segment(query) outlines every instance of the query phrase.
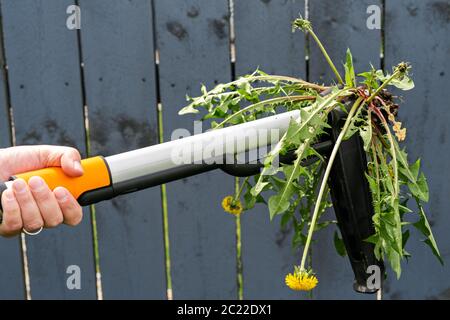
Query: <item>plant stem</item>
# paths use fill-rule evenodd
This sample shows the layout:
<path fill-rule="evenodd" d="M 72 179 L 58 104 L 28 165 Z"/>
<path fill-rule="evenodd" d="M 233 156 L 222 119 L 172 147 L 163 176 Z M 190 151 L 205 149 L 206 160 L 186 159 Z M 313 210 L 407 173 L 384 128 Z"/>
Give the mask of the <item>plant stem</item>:
<path fill-rule="evenodd" d="M 399 194 L 398 185 L 398 172 L 396 155 L 394 141 L 387 122 L 381 112 L 380 111 L 379 117 L 385 129 L 390 145 L 391 154 L 393 166 L 394 176 L 394 190 L 396 197 L 397 199 L 398 197 L 398 192 Z"/>
<path fill-rule="evenodd" d="M 306 242 L 304 249 L 300 267 L 300 270 L 304 270 L 305 263 L 311 242 L 317 219 L 323 195 L 326 188 L 331 169 L 341 143 L 349 127 L 353 117 L 360 106 L 363 98 L 358 98 L 353 105 L 347 117 L 345 124 L 336 141 L 329 159 L 319 191 L 316 202 Z"/>
<path fill-rule="evenodd" d="M 344 82 L 341 76 L 337 70 L 337 69 L 332 61 L 323 45 L 320 40 L 311 28 L 309 31 L 312 36 L 316 42 L 324 56 L 328 63 L 331 68 L 336 76 L 337 79 L 340 84 L 344 85 Z"/>
<path fill-rule="evenodd" d="M 265 76 L 250 76 L 246 79 L 250 79 L 254 81 L 270 81 L 277 80 L 290 82 L 294 83 L 298 83 L 305 87 L 321 91 L 328 89 L 329 87 L 316 84 L 308 82 L 304 80 L 292 77 L 286 76 L 272 75 L 269 75 Z M 227 85 L 233 85 L 238 83 L 242 81 L 242 79 L 238 79 L 238 80 L 233 81 L 226 84 Z"/>
<path fill-rule="evenodd" d="M 268 104 L 281 102 L 286 101 L 297 101 L 314 100 L 317 98 L 314 96 L 299 96 L 295 95 L 297 96 L 286 96 L 269 99 L 255 103 L 244 108 L 231 115 L 220 123 L 218 124 L 216 128 L 220 128 L 221 127 L 226 123 L 238 116 L 252 109 Z"/>
<path fill-rule="evenodd" d="M 172 282 L 171 265 L 170 242 L 169 233 L 169 216 L 167 200 L 167 192 L 166 185 L 162 183 L 161 188 L 161 201 L 162 205 L 163 227 L 163 238 L 164 242 L 165 262 L 166 279 L 167 291 L 167 296 L 168 300 L 173 300 Z M 162 104 L 158 104 L 157 110 L 158 122 L 158 137 L 159 143 L 164 143 L 164 138 L 163 115 Z"/>
<path fill-rule="evenodd" d="M 373 92 L 371 96 L 365 101 L 368 103 L 370 102 L 395 78 L 397 77 L 400 72 L 399 70 L 396 70 L 393 74 L 380 85 L 375 92 Z"/>
<path fill-rule="evenodd" d="M 238 299 L 243 301 L 243 272 L 242 251 L 242 247 L 241 224 L 241 220 L 240 215 L 236 215 L 235 221 L 236 227 L 236 258 L 237 280 L 236 278 L 237 283 Z M 235 190 L 239 195 L 242 191 L 243 187 L 239 188 L 239 179 L 237 176 L 235 179 Z M 247 177 L 243 182 L 242 186 L 244 186 L 249 177 Z"/>
<path fill-rule="evenodd" d="M 239 188 L 239 180 L 237 177 L 236 181 L 235 196 L 232 202 L 232 204 L 235 204 L 236 201 L 239 200 L 240 196 L 241 195 L 245 185 L 249 179 L 249 177 L 246 177 L 243 182 L 241 186 Z"/>
<path fill-rule="evenodd" d="M 371 145 L 372 156 L 372 160 L 374 164 L 375 170 L 375 176 L 377 184 L 377 202 L 379 203 L 381 199 L 380 198 L 380 180 L 379 169 L 378 158 L 375 146 L 376 141 L 372 140 Z"/>

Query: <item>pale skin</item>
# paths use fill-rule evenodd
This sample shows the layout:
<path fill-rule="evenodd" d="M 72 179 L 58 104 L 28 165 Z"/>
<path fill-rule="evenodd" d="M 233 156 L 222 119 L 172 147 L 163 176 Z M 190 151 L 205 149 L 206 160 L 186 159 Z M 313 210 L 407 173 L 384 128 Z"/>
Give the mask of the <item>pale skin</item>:
<path fill-rule="evenodd" d="M 3 221 L 0 225 L 0 235 L 6 237 L 12 237 L 21 233 L 23 229 L 33 233 L 41 228 L 53 228 L 63 224 L 74 226 L 79 224 L 82 219 L 82 208 L 66 188 L 60 187 L 51 190 L 41 177 L 33 177 L 26 183 L 23 179 L 18 179 L 13 182 L 12 188 L 5 191 L 2 196 Z M 78 151 L 74 148 L 54 146 L 20 146 L 0 150 L 0 181 L 6 181 L 10 177 L 16 174 L 51 167 L 61 167 L 66 175 L 76 177 L 83 175 L 83 170 L 80 163 L 81 157 Z"/>

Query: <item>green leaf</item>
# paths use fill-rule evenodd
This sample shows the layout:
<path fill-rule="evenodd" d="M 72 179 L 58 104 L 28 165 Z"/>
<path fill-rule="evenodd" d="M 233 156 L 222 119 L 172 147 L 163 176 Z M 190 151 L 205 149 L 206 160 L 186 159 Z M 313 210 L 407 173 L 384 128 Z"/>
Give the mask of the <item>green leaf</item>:
<path fill-rule="evenodd" d="M 390 247 L 387 247 L 387 257 L 390 263 L 391 267 L 396 274 L 398 280 L 400 278 L 401 274 L 401 256 L 397 251 Z"/>
<path fill-rule="evenodd" d="M 360 128 L 364 121 L 361 117 L 361 115 L 363 108 L 359 108 L 357 112 L 353 117 L 349 126 L 346 133 L 345 134 L 343 140 L 347 140 L 353 136 Z"/>
<path fill-rule="evenodd" d="M 331 93 L 324 98 L 318 97 L 315 103 L 311 107 L 311 111 L 305 118 L 301 117 L 301 122 L 297 129 L 289 132 L 287 138 L 291 138 L 296 136 L 300 133 L 306 128 L 307 129 L 311 124 L 311 122 L 316 116 L 317 120 L 318 121 L 322 118 L 317 118 L 317 114 L 325 109 L 331 105 L 335 104 L 335 98 L 347 92 L 349 90 L 340 90 L 334 87 Z M 323 120 L 320 121 L 323 122 Z"/>
<path fill-rule="evenodd" d="M 270 152 L 264 160 L 264 167 L 254 187 L 252 188 L 251 193 L 253 196 L 257 196 L 270 182 L 264 182 L 265 177 L 271 174 L 274 174 L 272 164 L 276 157 L 278 157 L 283 148 L 285 142 L 287 138 L 287 131 L 275 146 Z M 292 119 L 291 122 L 292 125 Z"/>
<path fill-rule="evenodd" d="M 281 223 L 280 223 L 282 228 L 286 227 L 287 223 L 292 219 L 293 213 L 294 212 L 288 211 L 283 214 L 281 219 Z"/>
<path fill-rule="evenodd" d="M 402 240 L 403 244 L 402 242 L 403 249 L 404 249 L 408 240 L 410 236 L 410 232 L 411 231 L 407 230 L 403 233 Z"/>
<path fill-rule="evenodd" d="M 365 79 L 363 82 L 367 87 L 373 90 L 376 90 L 379 86 L 379 85 L 376 78 L 375 72 L 376 72 L 374 67 L 371 64 L 371 70 L 367 72 L 364 72 L 357 75 L 360 76 L 364 78 Z"/>
<path fill-rule="evenodd" d="M 269 185 L 269 182 L 265 181 L 263 181 L 263 175 L 261 175 L 256 184 L 255 184 L 251 190 L 251 195 L 253 195 L 255 197 L 261 193 L 264 189 L 265 187 Z"/>
<path fill-rule="evenodd" d="M 355 73 L 353 63 L 352 55 L 350 49 L 347 49 L 346 56 L 346 62 L 344 66 L 345 72 L 345 77 L 346 85 L 349 87 L 353 87 L 356 85 L 355 78 Z"/>
<path fill-rule="evenodd" d="M 421 158 L 417 159 L 415 163 L 409 166 L 409 169 L 412 174 L 412 176 L 416 179 L 418 178 L 420 167 L 420 159 Z"/>
<path fill-rule="evenodd" d="M 299 171 L 298 169 L 300 165 L 300 161 L 297 159 L 292 169 L 288 171 L 289 174 L 286 183 L 282 189 L 281 189 L 279 194 L 272 196 L 269 200 L 269 205 L 270 217 L 271 219 L 276 215 L 285 211 L 289 206 L 289 201 L 294 192 L 292 184 L 294 180 L 299 176 Z"/>
<path fill-rule="evenodd" d="M 178 113 L 180 115 L 188 114 L 192 114 L 199 113 L 199 111 L 194 107 L 194 103 L 192 103 L 187 106 L 181 109 Z"/>
<path fill-rule="evenodd" d="M 392 85 L 400 89 L 405 91 L 410 90 L 414 88 L 414 82 L 409 76 L 405 75 L 399 79 L 393 78 L 389 84 L 390 85 Z M 384 74 L 382 70 L 377 70 L 375 74 L 377 79 L 382 82 L 388 79 L 390 76 L 389 74 L 385 75 Z"/>
<path fill-rule="evenodd" d="M 339 255 L 343 257 L 346 256 L 346 248 L 342 238 L 340 238 L 338 233 L 339 232 L 335 231 L 334 236 L 334 245 L 336 250 Z"/>
<path fill-rule="evenodd" d="M 264 200 L 259 193 L 256 197 L 251 194 L 252 185 L 251 187 L 251 185 L 247 180 L 245 184 L 246 188 L 246 192 L 244 194 L 244 206 L 245 210 L 248 210 L 254 207 L 257 202 L 262 199 L 263 202 Z"/>
<path fill-rule="evenodd" d="M 404 175 L 408 180 L 407 184 L 409 189 L 415 198 L 417 198 L 422 201 L 428 202 L 429 198 L 429 190 L 425 175 L 422 172 L 418 177 L 420 166 L 420 158 L 414 164 L 410 165 L 408 164 L 406 152 L 400 149 L 397 143 L 395 143 L 395 148 L 398 162 L 400 163 L 399 169 L 400 173 Z"/>
<path fill-rule="evenodd" d="M 305 245 L 307 237 L 303 234 L 302 230 L 303 228 L 303 224 L 299 225 L 301 226 L 296 226 L 294 236 L 292 240 L 292 245 L 295 249 L 296 248 L 301 245 Z"/>
<path fill-rule="evenodd" d="M 365 241 L 370 243 L 375 244 L 379 242 L 379 235 L 377 234 L 375 234 L 368 237 L 368 238 L 363 241 Z"/>
<path fill-rule="evenodd" d="M 275 215 L 279 214 L 285 211 L 289 208 L 290 204 L 289 200 L 292 193 L 291 191 L 283 190 L 285 191 L 281 194 L 274 195 L 270 197 L 268 203 L 269 207 L 270 217 L 271 221 L 273 219 Z"/>
<path fill-rule="evenodd" d="M 407 153 L 403 150 L 401 150 L 397 142 L 394 139 L 394 144 L 397 158 L 397 162 L 400 164 L 399 169 L 400 173 L 402 173 L 410 182 L 415 183 L 416 183 L 416 175 L 411 170 L 407 160 Z M 415 172 L 415 164 L 414 166 L 413 164 L 413 169 Z"/>
<path fill-rule="evenodd" d="M 441 256 L 436 242 L 427 218 L 422 206 L 418 201 L 417 204 L 418 205 L 420 218 L 418 222 L 414 223 L 413 226 L 417 228 L 421 233 L 427 237 L 427 238 L 424 242 L 430 247 L 433 253 L 437 258 L 442 265 L 444 264 L 443 260 Z"/>
<path fill-rule="evenodd" d="M 314 230 L 314 232 L 320 231 L 321 230 L 327 227 L 332 224 L 336 224 L 338 222 L 334 220 L 329 220 L 331 221 L 320 222 L 322 223 L 316 223 Z"/>
<path fill-rule="evenodd" d="M 423 173 L 421 173 L 416 183 L 414 183 L 408 182 L 408 187 L 411 192 L 413 196 L 424 202 L 428 202 L 429 198 L 429 191 L 427 182 L 425 177 Z"/>
<path fill-rule="evenodd" d="M 372 138 L 372 127 L 370 124 L 360 128 L 359 133 L 363 141 L 364 149 L 367 153 L 369 150 Z"/>

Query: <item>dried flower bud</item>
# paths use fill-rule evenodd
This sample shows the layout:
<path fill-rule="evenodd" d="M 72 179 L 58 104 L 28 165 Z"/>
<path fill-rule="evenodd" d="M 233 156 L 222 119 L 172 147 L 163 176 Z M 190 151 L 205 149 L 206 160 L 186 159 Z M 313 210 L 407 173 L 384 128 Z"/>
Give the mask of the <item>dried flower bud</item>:
<path fill-rule="evenodd" d="M 396 67 L 395 66 L 393 71 L 395 72 L 399 72 L 398 78 L 400 79 L 401 78 L 405 75 L 407 74 L 411 67 L 409 63 L 407 62 L 401 62 Z"/>
<path fill-rule="evenodd" d="M 396 137 L 397 137 L 398 141 L 401 141 L 405 140 L 406 136 L 406 128 L 404 128 L 400 130 L 395 133 Z"/>
<path fill-rule="evenodd" d="M 296 29 L 299 29 L 303 31 L 303 32 L 310 31 L 312 28 L 311 22 L 308 20 L 304 19 L 300 16 L 299 18 L 295 19 L 292 23 L 292 30 L 294 33 Z"/>

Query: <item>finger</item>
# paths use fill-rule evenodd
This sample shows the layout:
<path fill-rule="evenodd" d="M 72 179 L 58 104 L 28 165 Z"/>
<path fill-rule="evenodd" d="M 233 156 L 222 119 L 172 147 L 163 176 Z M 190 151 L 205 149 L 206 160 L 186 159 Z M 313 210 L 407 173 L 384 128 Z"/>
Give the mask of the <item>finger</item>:
<path fill-rule="evenodd" d="M 73 148 L 64 148 L 65 150 L 61 157 L 61 166 L 63 170 L 67 175 L 75 177 L 81 176 L 83 173 L 83 169 L 81 165 L 81 156 L 79 152 L 75 149 Z"/>
<path fill-rule="evenodd" d="M 81 207 L 75 199 L 69 192 L 68 190 L 62 187 L 57 187 L 53 192 L 58 202 L 64 217 L 64 223 L 71 226 L 76 226 L 81 222 L 83 214 Z"/>
<path fill-rule="evenodd" d="M 21 231 L 23 226 L 22 221 L 20 208 L 13 191 L 11 190 L 4 190 L 1 201 L 3 210 L 3 221 L 0 225 L 0 235 L 7 237 L 10 237 L 19 234 Z"/>
<path fill-rule="evenodd" d="M 41 177 L 33 177 L 29 179 L 28 184 L 29 186 L 35 201 L 40 211 L 40 213 L 44 221 L 44 226 L 47 228 L 52 228 L 57 226 L 63 223 L 63 215 L 54 194 L 51 191 L 45 182 Z"/>
<path fill-rule="evenodd" d="M 38 207 L 26 182 L 22 179 L 18 179 L 13 182 L 13 190 L 16 198 L 21 210 L 21 214 L 24 228 L 30 232 L 36 231 L 43 227 L 44 223 Z"/>
<path fill-rule="evenodd" d="M 83 170 L 80 161 L 81 157 L 79 153 L 76 149 L 68 147 L 53 146 L 47 145 L 41 145 L 39 146 L 21 146 L 9 148 L 2 150 L 2 156 L 10 160 L 3 165 L 0 172 L 0 179 L 5 180 L 15 174 L 50 167 L 62 167 L 64 172 L 68 175 L 77 177 L 83 175 Z"/>

